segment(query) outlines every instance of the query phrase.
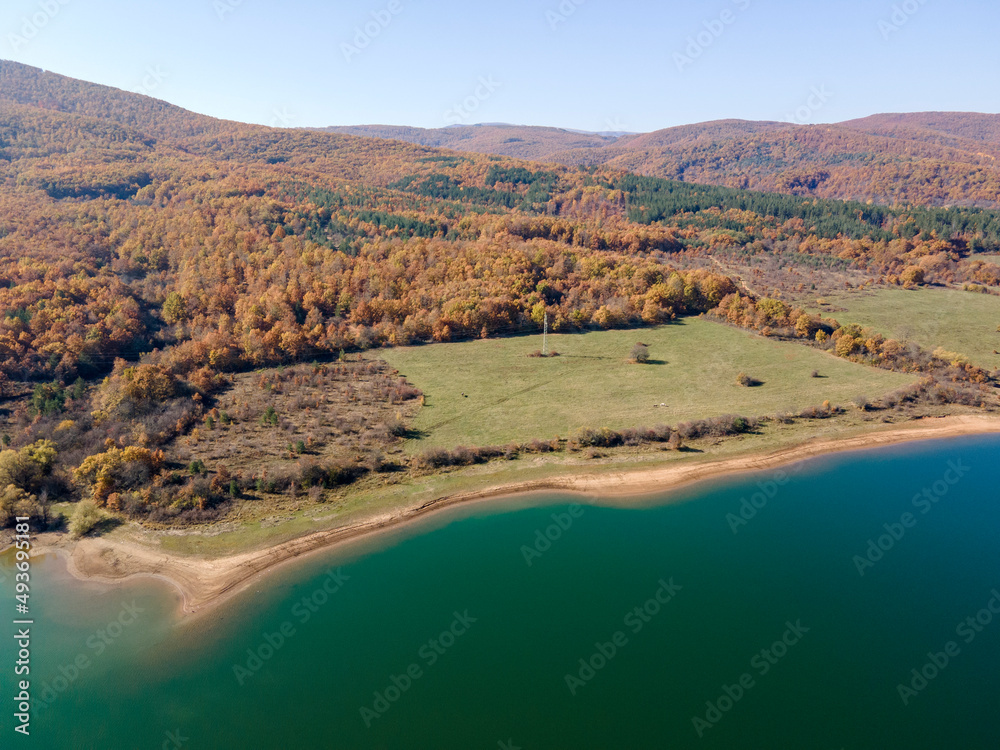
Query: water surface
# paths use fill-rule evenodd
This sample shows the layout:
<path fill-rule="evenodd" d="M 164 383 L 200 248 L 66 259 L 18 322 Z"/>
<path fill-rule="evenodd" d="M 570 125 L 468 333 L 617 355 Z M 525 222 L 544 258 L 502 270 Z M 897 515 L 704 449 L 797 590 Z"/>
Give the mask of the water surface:
<path fill-rule="evenodd" d="M 988 608 L 1000 581 L 1000 506 L 996 484 L 1000 438 L 979 438 L 923 443 L 813 460 L 779 471 L 721 481 L 633 508 L 576 506 L 572 497 L 549 496 L 539 507 L 476 505 L 438 515 L 433 522 L 367 545 L 328 553 L 280 571 L 204 621 L 170 628 L 176 595 L 155 581 L 108 589 L 71 580 L 54 557 L 34 561 L 33 693 L 49 705 L 36 706 L 31 739 L 12 736 L 9 711 L 3 713 L 4 745 L 43 748 L 614 748 L 996 748 L 1000 730 L 1000 624 Z M 13 695 L 10 636 L 0 651 L 0 691 Z M 9 577 L 2 585 L 5 630 L 13 610 Z M 87 668 L 72 672 L 79 655 L 87 656 Z"/>

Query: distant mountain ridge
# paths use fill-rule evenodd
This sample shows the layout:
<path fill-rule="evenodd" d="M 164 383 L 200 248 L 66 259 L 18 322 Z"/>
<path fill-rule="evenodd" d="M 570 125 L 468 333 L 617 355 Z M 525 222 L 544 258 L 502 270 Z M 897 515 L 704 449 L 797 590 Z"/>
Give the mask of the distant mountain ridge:
<path fill-rule="evenodd" d="M 267 158 L 305 159 L 305 149 L 315 154 L 343 150 L 359 159 L 352 174 L 370 172 L 374 166 L 360 155 L 366 149 L 383 147 L 348 143 L 350 136 L 407 143 L 426 148 L 438 148 L 578 166 L 597 166 L 680 181 L 802 196 L 878 203 L 1000 208 L 1000 114 L 951 112 L 889 113 L 829 125 L 723 120 L 677 127 L 641 134 L 589 133 L 566 129 L 496 123 L 433 129 L 378 125 L 293 130 L 304 149 L 292 155 L 270 154 L 281 130 L 214 119 L 149 97 L 85 82 L 0 59 L 0 102 L 98 119 L 123 127 L 129 139 L 141 132 L 143 142 L 167 141 L 191 152 L 218 155 L 232 152 L 251 136 Z"/>
<path fill-rule="evenodd" d="M 925 112 L 882 114 L 835 124 L 801 125 L 784 122 L 725 120 L 675 127 L 642 134 L 601 134 L 546 127 L 501 125 L 432 129 L 378 125 L 328 128 L 332 132 L 405 141 L 421 145 L 581 166 L 607 166 L 650 176 L 740 188 L 830 198 L 891 203 L 1000 207 L 1000 114 Z"/>
<path fill-rule="evenodd" d="M 501 124 L 482 124 L 463 126 L 450 126 L 438 129 L 425 129 L 405 126 L 371 125 L 326 128 L 325 131 L 356 136 L 400 140 L 424 146 L 500 155 L 539 161 L 553 161 L 553 155 L 572 149 L 604 148 L 619 140 L 615 135 L 583 132 L 558 128 Z"/>

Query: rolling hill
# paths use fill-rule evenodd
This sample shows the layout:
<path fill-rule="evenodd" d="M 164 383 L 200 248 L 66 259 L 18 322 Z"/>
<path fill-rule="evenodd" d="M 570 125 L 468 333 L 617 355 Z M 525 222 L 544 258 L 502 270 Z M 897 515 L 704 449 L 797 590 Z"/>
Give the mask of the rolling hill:
<path fill-rule="evenodd" d="M 605 166 L 655 177 L 754 190 L 887 204 L 904 203 L 935 206 L 1000 206 L 1000 114 L 932 113 L 888 114 L 831 125 L 799 125 L 788 123 L 727 120 L 670 128 L 644 134 L 629 134 L 618 137 L 597 134 L 585 135 L 565 130 L 519 126 L 491 126 L 448 128 L 433 130 L 371 126 L 333 128 L 337 132 L 401 140 L 426 145 L 574 165 Z"/>

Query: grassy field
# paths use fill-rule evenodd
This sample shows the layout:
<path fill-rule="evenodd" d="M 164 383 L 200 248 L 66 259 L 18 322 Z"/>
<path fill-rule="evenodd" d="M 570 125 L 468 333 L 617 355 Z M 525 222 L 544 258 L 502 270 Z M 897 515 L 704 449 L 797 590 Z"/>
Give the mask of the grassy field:
<path fill-rule="evenodd" d="M 729 413 L 753 416 L 805 409 L 828 400 L 843 404 L 861 394 L 873 398 L 912 381 L 911 377 L 852 364 L 805 346 L 772 341 L 705 320 L 691 318 L 677 324 L 651 329 L 549 335 L 549 348 L 562 356 L 544 359 L 527 356 L 542 346 L 540 336 L 441 344 L 393 349 L 378 353 L 425 394 L 426 402 L 413 425 L 423 436 L 409 442 L 408 450 L 465 445 L 486 445 L 541 438 L 566 437 L 583 427 L 620 428 L 678 422 Z M 640 341 L 650 346 L 651 363 L 641 366 L 627 361 L 632 346 Z M 741 387 L 735 381 L 741 371 L 763 382 L 759 387 Z M 811 378 L 814 369 L 824 377 Z"/>
<path fill-rule="evenodd" d="M 846 312 L 827 313 L 842 323 L 856 323 L 869 326 L 891 337 L 913 341 L 931 350 L 939 347 L 964 354 L 973 362 L 988 369 L 1000 368 L 1000 355 L 993 354 L 994 350 L 1000 350 L 1000 297 L 953 290 L 934 289 L 906 290 L 888 289 L 854 295 L 827 298 L 828 302 L 838 308 L 846 308 Z"/>

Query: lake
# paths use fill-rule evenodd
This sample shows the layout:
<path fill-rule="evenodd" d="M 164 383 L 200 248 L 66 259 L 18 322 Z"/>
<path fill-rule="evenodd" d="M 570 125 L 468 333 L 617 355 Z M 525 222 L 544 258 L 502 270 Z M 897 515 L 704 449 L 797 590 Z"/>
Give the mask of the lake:
<path fill-rule="evenodd" d="M 633 504 L 590 505 L 570 496 L 535 497 L 452 509 L 412 527 L 280 569 L 203 619 L 173 625 L 177 594 L 155 580 L 108 587 L 71 580 L 54 556 L 34 560 L 32 690 L 36 701 L 30 738 L 12 736 L 13 664 L 11 558 L 2 558 L 4 646 L 0 649 L 4 747 L 71 748 L 523 748 L 996 748 L 1000 734 L 1000 437 L 935 441 L 824 457 L 777 470 L 721 480 Z"/>

